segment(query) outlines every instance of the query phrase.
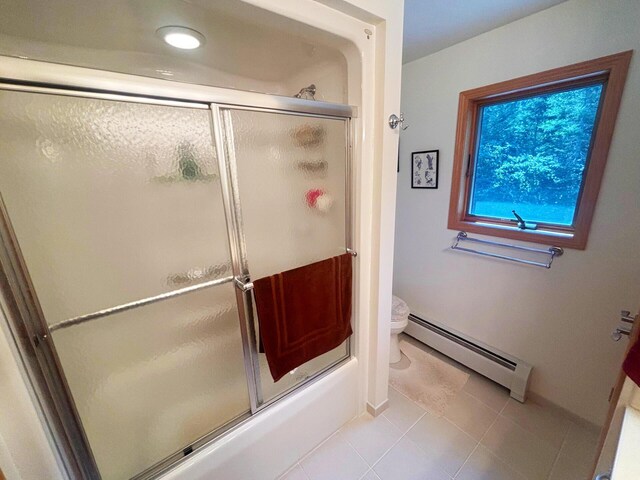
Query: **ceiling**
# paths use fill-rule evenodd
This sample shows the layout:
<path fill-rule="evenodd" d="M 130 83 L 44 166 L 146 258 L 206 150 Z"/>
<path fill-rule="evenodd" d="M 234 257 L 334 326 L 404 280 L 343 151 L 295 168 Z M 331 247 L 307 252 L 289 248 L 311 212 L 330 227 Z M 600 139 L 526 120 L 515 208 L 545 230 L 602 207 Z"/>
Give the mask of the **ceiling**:
<path fill-rule="evenodd" d="M 534 13 L 563 2 L 564 0 L 405 0 L 403 63 L 412 61 Z"/>
<path fill-rule="evenodd" d="M 174 80 L 210 84 L 212 78 L 222 78 L 215 85 L 237 84 L 236 77 L 258 80 L 264 82 L 283 82 L 300 71 L 326 61 L 345 61 L 339 49 L 344 41 L 327 33 L 236 0 L 0 0 L 2 11 L 0 18 L 0 54 L 26 57 L 34 59 L 151 76 L 170 74 Z M 204 47 L 191 51 L 178 50 L 163 43 L 155 33 L 158 28 L 167 25 L 187 26 L 200 32 L 207 38 Z M 252 89 L 244 84 L 238 88 Z"/>

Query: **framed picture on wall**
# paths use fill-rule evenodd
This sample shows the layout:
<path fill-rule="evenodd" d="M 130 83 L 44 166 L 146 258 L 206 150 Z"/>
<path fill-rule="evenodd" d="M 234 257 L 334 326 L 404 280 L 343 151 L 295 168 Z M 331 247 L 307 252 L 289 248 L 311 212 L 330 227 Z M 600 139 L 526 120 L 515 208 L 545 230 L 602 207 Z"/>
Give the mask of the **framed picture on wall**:
<path fill-rule="evenodd" d="M 431 150 L 427 151 L 413 152 L 412 155 L 411 188 L 417 188 L 434 189 L 438 188 L 439 150 Z"/>

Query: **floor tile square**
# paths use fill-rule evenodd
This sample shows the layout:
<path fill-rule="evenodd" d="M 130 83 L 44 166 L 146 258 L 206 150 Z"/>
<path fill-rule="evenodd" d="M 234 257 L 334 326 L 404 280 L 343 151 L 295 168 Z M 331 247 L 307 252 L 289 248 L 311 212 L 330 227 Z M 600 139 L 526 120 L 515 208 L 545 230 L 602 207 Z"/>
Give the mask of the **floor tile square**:
<path fill-rule="evenodd" d="M 406 436 L 416 444 L 423 452 L 425 456 L 451 476 L 455 475 L 476 446 L 478 442 L 445 418 L 440 418 L 427 414 L 407 432 Z"/>
<path fill-rule="evenodd" d="M 524 403 L 519 402 L 513 399 L 509 399 L 501 414 L 540 438 L 559 448 L 561 447 L 570 425 L 569 419 L 560 412 L 548 407 L 539 405 L 531 401 Z"/>
<path fill-rule="evenodd" d="M 278 480 L 309 480 L 307 476 L 304 472 L 302 468 L 297 464 Z"/>
<path fill-rule="evenodd" d="M 481 445 L 485 447 L 515 470 L 522 474 L 530 480 L 546 480 L 550 473 L 559 449 L 529 432 L 506 417 L 500 416 L 482 439 Z"/>
<path fill-rule="evenodd" d="M 383 416 L 389 420 L 393 424 L 404 434 L 421 416 L 423 416 L 426 412 L 414 402 L 390 386 L 388 392 L 389 405 L 387 409 L 383 412 Z"/>
<path fill-rule="evenodd" d="M 595 460 L 596 451 L 599 439 L 599 432 L 594 429 L 589 429 L 571 422 L 566 437 L 565 441 L 562 446 L 561 453 L 580 462 L 590 464 Z"/>
<path fill-rule="evenodd" d="M 445 412 L 445 417 L 465 432 L 475 439 L 479 441 L 496 419 L 498 413 L 491 409 L 479 400 L 463 391 L 458 394 L 449 406 Z"/>
<path fill-rule="evenodd" d="M 524 476 L 514 470 L 504 462 L 480 445 L 470 457 L 455 478 L 457 480 L 528 480 Z"/>
<path fill-rule="evenodd" d="M 469 379 L 462 390 L 478 399 L 490 408 L 497 412 L 501 411 L 509 399 L 509 391 L 505 388 L 477 373 L 472 373 Z"/>
<path fill-rule="evenodd" d="M 310 480 L 358 480 L 366 473 L 369 468 L 367 464 L 339 432 L 331 437 L 301 461 L 300 465 Z"/>
<path fill-rule="evenodd" d="M 592 462 L 585 463 L 560 453 L 553 467 L 549 480 L 586 480 L 590 477 L 593 466 Z"/>
<path fill-rule="evenodd" d="M 382 415 L 374 417 L 366 413 L 353 420 L 341 430 L 344 437 L 365 461 L 371 466 L 388 450 L 400 439 L 403 433 L 386 418 Z"/>
<path fill-rule="evenodd" d="M 422 450 L 405 437 L 399 442 L 374 466 L 374 470 L 381 480 L 450 480 L 449 476 L 431 460 L 426 457 Z"/>

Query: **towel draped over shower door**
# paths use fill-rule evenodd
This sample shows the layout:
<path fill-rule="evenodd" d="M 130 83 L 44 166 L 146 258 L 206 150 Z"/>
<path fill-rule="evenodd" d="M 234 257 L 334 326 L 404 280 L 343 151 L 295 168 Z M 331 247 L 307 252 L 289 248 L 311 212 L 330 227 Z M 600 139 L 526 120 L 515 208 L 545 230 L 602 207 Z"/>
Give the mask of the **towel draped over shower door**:
<path fill-rule="evenodd" d="M 351 322 L 352 290 L 352 257 L 348 253 L 253 281 L 261 338 L 272 377 L 277 381 L 287 373 L 310 360 L 339 346 L 352 334 Z"/>

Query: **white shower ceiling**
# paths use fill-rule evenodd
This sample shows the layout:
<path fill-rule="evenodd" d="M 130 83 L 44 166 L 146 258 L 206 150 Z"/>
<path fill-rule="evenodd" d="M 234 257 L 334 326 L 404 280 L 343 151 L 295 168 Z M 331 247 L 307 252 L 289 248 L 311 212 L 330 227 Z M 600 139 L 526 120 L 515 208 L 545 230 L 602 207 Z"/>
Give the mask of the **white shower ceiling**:
<path fill-rule="evenodd" d="M 188 71 L 195 83 L 206 83 L 213 69 L 221 75 L 246 77 L 266 82 L 279 82 L 312 65 L 327 61 L 333 61 L 341 55 L 338 50 L 343 42 L 328 34 L 236 0 L 3 0 L 0 18 L 0 54 L 20 55 L 35 59 L 74 64 L 147 75 L 158 76 L 158 69 L 175 75 L 178 80 L 181 72 Z M 177 50 L 163 43 L 155 33 L 158 28 L 170 25 L 185 26 L 201 32 L 206 38 L 206 46 L 187 52 Z"/>
<path fill-rule="evenodd" d="M 564 0 L 405 0 L 403 62 L 407 63 L 521 18 L 563 2 Z"/>

